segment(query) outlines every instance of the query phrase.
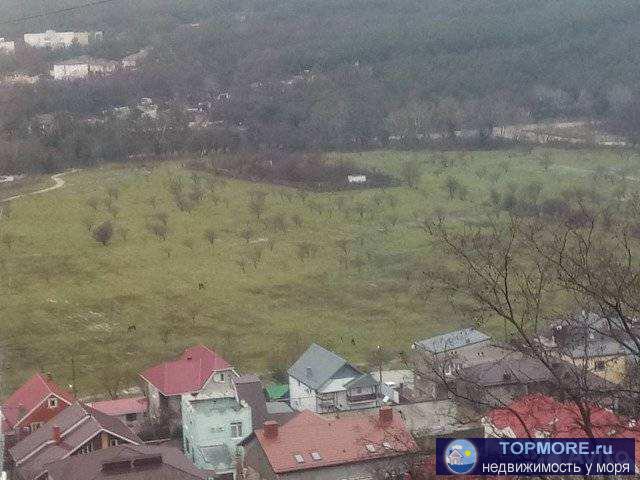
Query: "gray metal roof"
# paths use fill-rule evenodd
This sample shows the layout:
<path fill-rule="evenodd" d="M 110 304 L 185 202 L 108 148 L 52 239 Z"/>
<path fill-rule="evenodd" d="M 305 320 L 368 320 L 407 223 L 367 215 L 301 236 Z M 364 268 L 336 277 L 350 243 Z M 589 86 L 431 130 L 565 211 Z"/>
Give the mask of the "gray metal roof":
<path fill-rule="evenodd" d="M 346 360 L 332 352 L 314 343 L 313 342 L 302 355 L 288 370 L 288 374 L 313 389 L 317 389 L 327 382 L 334 374 L 347 364 Z"/>
<path fill-rule="evenodd" d="M 473 328 L 468 328 L 425 339 L 415 343 L 418 346 L 432 353 L 441 353 L 452 350 L 490 340 L 489 336 Z"/>

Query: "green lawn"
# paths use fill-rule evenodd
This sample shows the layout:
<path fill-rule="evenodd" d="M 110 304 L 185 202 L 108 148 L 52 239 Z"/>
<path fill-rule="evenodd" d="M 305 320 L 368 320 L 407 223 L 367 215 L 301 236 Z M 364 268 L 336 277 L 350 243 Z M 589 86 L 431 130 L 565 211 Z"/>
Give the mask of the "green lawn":
<path fill-rule="evenodd" d="M 51 373 L 63 384 L 73 383 L 80 394 L 103 393 L 129 385 L 141 368 L 174 355 L 186 346 L 198 342 L 212 346 L 241 370 L 263 373 L 283 366 L 311 341 L 319 342 L 357 362 L 365 362 L 376 344 L 396 353 L 409 348 L 411 341 L 470 324 L 467 318 L 458 318 L 445 299 L 424 296 L 420 286 L 421 267 L 441 258 L 433 251 L 420 227 L 421 220 L 439 211 L 458 221 L 475 223 L 492 208 L 488 203 L 490 190 L 522 189 L 535 181 L 542 187 L 541 197 L 552 196 L 571 186 L 592 186 L 611 194 L 635 187 L 639 159 L 604 151 L 548 151 L 544 164 L 545 151 L 537 150 L 530 154 L 512 151 L 433 154 L 426 152 L 374 152 L 326 156 L 331 162 L 346 159 L 400 176 L 407 161 L 416 161 L 422 173 L 415 189 L 407 187 L 305 195 L 288 188 L 217 178 L 187 170 L 176 163 L 159 164 L 152 168 L 114 166 L 68 174 L 65 188 L 13 202 L 9 218 L 0 219 L 0 241 L 0 338 L 4 351 L 3 392 L 7 393 L 36 369 Z M 178 177 L 186 194 L 199 184 L 205 198 L 189 213 L 178 210 L 168 185 Z M 93 240 L 89 228 L 111 218 L 117 228 L 111 244 L 105 247 Z M 267 192 L 265 210 L 258 221 L 248 207 L 251 191 Z M 169 235 L 163 242 L 147 226 L 166 213 Z M 451 199 L 445 186 L 451 176 L 468 191 Z M 118 189 L 109 209 L 105 202 L 109 189 Z M 212 246 L 204 235 L 210 229 L 217 234 Z M 286 232 L 274 227 L 284 217 Z M 499 334 L 499 324 L 487 328 Z M 294 220 L 296 214 L 303 222 L 298 226 Z"/>

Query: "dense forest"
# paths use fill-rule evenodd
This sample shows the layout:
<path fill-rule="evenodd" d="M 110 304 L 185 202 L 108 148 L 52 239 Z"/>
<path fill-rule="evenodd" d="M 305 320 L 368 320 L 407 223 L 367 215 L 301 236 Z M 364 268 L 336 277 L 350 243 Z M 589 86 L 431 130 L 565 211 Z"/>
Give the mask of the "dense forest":
<path fill-rule="evenodd" d="M 152 53 L 144 69 L 134 74 L 72 86 L 41 82 L 36 88 L 0 94 L 0 127 L 15 135 L 24 129 L 25 121 L 40 113 L 63 112 L 79 116 L 98 113 L 109 107 L 132 104 L 144 96 L 176 106 L 193 104 L 227 91 L 233 100 L 218 107 L 210 120 L 224 125 L 227 133 L 242 126 L 246 147 L 274 149 L 347 148 L 384 145 L 390 134 L 412 139 L 427 131 L 441 132 L 444 138 L 457 128 L 477 128 L 480 143 L 494 125 L 552 118 L 607 119 L 613 129 L 638 139 L 638 79 L 640 75 L 640 4 L 634 1 L 602 2 L 598 0 L 400 0 L 393 2 L 378 0 L 187 0 L 115 0 L 110 3 L 3 25 L 0 36 L 15 38 L 25 32 L 49 29 L 103 30 L 105 41 L 84 51 L 23 53 L 0 62 L 0 71 L 42 71 L 51 60 L 83 53 L 115 59 L 150 46 Z M 4 0 L 0 5 L 0 18 L 12 19 L 79 4 L 74 0 Z"/>

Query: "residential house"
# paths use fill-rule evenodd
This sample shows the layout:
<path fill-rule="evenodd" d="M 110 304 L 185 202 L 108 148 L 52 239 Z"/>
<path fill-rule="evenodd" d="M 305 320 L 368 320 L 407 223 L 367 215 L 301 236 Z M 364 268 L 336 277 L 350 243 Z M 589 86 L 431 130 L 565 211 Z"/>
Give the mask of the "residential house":
<path fill-rule="evenodd" d="M 238 398 L 235 390 L 231 386 L 228 391 L 202 391 L 192 394 L 182 396 L 183 444 L 183 450 L 198 468 L 214 471 L 218 478 L 234 479 L 240 455 L 238 444 L 252 432 L 252 412 L 247 402 Z"/>
<path fill-rule="evenodd" d="M 148 409 L 148 399 L 145 397 L 133 397 L 131 398 L 125 398 L 101 401 L 90 403 L 89 406 L 100 412 L 117 418 L 135 432 L 139 432 L 145 420 Z"/>
<path fill-rule="evenodd" d="M 5 38 L 1 37 L 0 38 L 0 54 L 5 54 L 7 55 L 15 53 L 15 42 L 6 40 Z"/>
<path fill-rule="evenodd" d="M 404 391 L 413 389 L 414 381 L 414 372 L 410 370 L 385 370 L 381 371 L 375 371 L 371 372 L 371 376 L 378 382 L 380 383 L 380 388 L 381 396 L 388 401 L 398 404 L 402 403 L 405 398 L 403 394 Z"/>
<path fill-rule="evenodd" d="M 104 414 L 81 403 L 77 403 L 66 408 L 56 416 L 10 449 L 9 453 L 13 463 L 14 474 L 17 480 L 43 480 L 47 478 L 47 467 L 50 463 L 76 455 L 87 454 L 94 451 L 125 443 L 138 445 L 143 442 L 117 418 Z"/>
<path fill-rule="evenodd" d="M 121 60 L 122 68 L 126 70 L 133 70 L 137 69 L 144 60 L 148 57 L 149 53 L 149 49 L 142 49 L 140 51 L 125 57 Z"/>
<path fill-rule="evenodd" d="M 106 75 L 115 72 L 119 66 L 118 62 L 102 59 L 96 59 L 86 55 L 75 58 L 55 63 L 51 72 L 51 76 L 56 80 L 73 80 L 86 78 L 91 75 Z"/>
<path fill-rule="evenodd" d="M 20 72 L 5 76 L 2 79 L 1 84 L 5 85 L 16 86 L 29 86 L 34 85 L 38 82 L 40 78 L 38 75 L 33 76 L 25 73 L 18 73 Z"/>
<path fill-rule="evenodd" d="M 637 345 L 637 340 L 640 336 L 640 322 L 635 319 L 630 320 L 626 326 L 616 317 L 607 318 L 593 313 L 587 313 L 583 311 L 575 316 L 555 322 L 551 325 L 546 335 L 541 336 L 541 343 L 546 347 L 556 352 L 562 360 L 592 373 L 612 383 L 619 384 L 637 374 L 638 360 L 640 356 Z"/>
<path fill-rule="evenodd" d="M 502 408 L 492 410 L 481 420 L 485 433 L 485 438 L 586 438 L 590 436 L 585 427 L 582 415 L 577 405 L 572 402 L 561 402 L 549 396 L 540 394 L 532 394 L 523 397 Z M 594 405 L 589 406 L 589 420 L 594 438 L 633 438 L 640 441 L 640 428 L 635 420 L 629 420 L 617 415 L 610 410 Z"/>
<path fill-rule="evenodd" d="M 489 336 L 477 330 L 469 328 L 440 335 L 417 342 L 412 345 L 410 361 L 413 365 L 415 374 L 414 385 L 415 391 L 412 395 L 418 400 L 441 400 L 449 398 L 453 395 L 452 389 L 458 374 L 461 369 L 485 363 L 499 360 L 511 354 L 513 350 L 493 344 Z"/>
<path fill-rule="evenodd" d="M 301 412 L 281 426 L 276 421 L 269 421 L 244 441 L 244 469 L 248 478 L 255 477 L 268 480 L 282 479 L 293 480 L 303 479 L 328 480 L 355 478 L 363 480 L 389 478 L 402 478 L 412 466 L 418 449 L 416 444 L 399 415 L 388 407 L 382 407 L 379 412 L 371 413 L 360 412 L 333 418 L 322 416 L 307 410 Z"/>
<path fill-rule="evenodd" d="M 5 448 L 10 448 L 27 435 L 39 429 L 42 425 L 50 420 L 75 401 L 73 394 L 57 385 L 47 376 L 37 373 L 14 392 L 4 403 L 0 408 L 2 424 L 2 431 L 5 437 Z"/>
<path fill-rule="evenodd" d="M 213 472 L 199 470 L 176 448 L 166 446 L 125 444 L 82 455 L 74 456 L 51 463 L 47 466 L 48 474 L 47 480 L 169 480 L 210 480 L 213 476 Z"/>
<path fill-rule="evenodd" d="M 288 369 L 289 379 L 290 403 L 294 410 L 310 410 L 318 413 L 375 407 L 381 404 L 379 385 L 370 374 L 361 371 L 336 354 L 316 344 L 312 344 L 294 364 Z"/>
<path fill-rule="evenodd" d="M 43 33 L 38 33 L 24 34 L 24 42 L 28 45 L 35 48 L 46 48 L 57 49 L 68 48 L 75 45 L 82 46 L 87 46 L 91 43 L 102 38 L 102 32 L 57 32 L 53 30 L 48 30 Z"/>
<path fill-rule="evenodd" d="M 181 409 L 181 396 L 205 391 L 215 391 L 226 392 L 232 388 L 234 379 L 239 377 L 229 363 L 210 349 L 201 345 L 185 349 L 179 359 L 162 363 L 145 370 L 140 376 L 143 383 L 143 390 L 149 400 L 149 415 L 156 419 L 163 415 L 179 417 Z"/>
<path fill-rule="evenodd" d="M 518 398 L 531 393 L 550 393 L 555 390 L 557 383 L 554 373 L 539 360 L 525 356 L 518 352 L 511 352 L 505 357 L 464 368 L 457 373 L 455 380 L 455 390 L 457 398 L 478 411 L 484 411 L 507 404 Z"/>

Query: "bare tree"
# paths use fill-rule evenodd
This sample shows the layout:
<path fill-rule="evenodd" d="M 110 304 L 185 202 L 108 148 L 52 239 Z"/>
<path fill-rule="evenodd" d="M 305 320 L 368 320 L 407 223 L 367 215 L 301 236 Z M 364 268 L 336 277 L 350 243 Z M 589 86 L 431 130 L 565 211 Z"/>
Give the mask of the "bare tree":
<path fill-rule="evenodd" d="M 472 229 L 450 226 L 441 218 L 426 228 L 431 238 L 455 265 L 441 265 L 425 273 L 425 283 L 432 289 L 444 292 L 453 300 L 455 309 L 480 325 L 489 320 L 502 319 L 511 346 L 520 353 L 536 360 L 551 376 L 560 395 L 574 403 L 579 411 L 581 424 L 588 437 L 596 436 L 590 416 L 592 409 L 604 396 L 615 397 L 626 405 L 638 405 L 639 391 L 637 381 L 628 377 L 637 367 L 640 357 L 639 318 L 640 312 L 640 267 L 637 262 L 640 243 L 629 235 L 629 225 L 619 222 L 614 229 L 602 222 L 602 216 L 579 204 L 575 208 L 587 218 L 577 223 L 575 211 L 558 221 L 542 218 L 523 219 L 512 217 L 505 223 L 492 222 L 489 228 Z M 596 333 L 618 344 L 630 361 L 624 381 L 610 385 L 609 391 L 603 391 L 602 385 L 594 386 L 588 359 L 576 360 L 560 346 L 550 348 L 544 332 L 553 320 L 560 318 L 572 329 L 578 332 L 593 331 L 594 326 L 573 311 L 595 312 L 601 320 Z M 572 343 L 573 349 L 590 351 L 591 339 L 588 334 L 582 343 Z"/>
<path fill-rule="evenodd" d="M 99 243 L 106 246 L 110 243 L 114 233 L 114 227 L 111 221 L 107 220 L 98 226 L 93 232 L 93 238 Z"/>

